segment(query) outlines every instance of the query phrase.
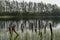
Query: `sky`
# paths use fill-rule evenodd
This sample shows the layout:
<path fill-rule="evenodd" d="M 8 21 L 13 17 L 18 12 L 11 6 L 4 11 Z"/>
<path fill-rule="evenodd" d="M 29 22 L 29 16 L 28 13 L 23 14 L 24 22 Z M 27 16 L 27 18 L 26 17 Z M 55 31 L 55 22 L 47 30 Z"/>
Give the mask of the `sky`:
<path fill-rule="evenodd" d="M 60 0 L 24 0 L 25 1 L 28 2 L 31 1 L 31 2 L 41 2 L 42 1 L 43 3 L 51 3 L 51 4 L 57 4 L 58 6 L 60 6 Z M 18 2 L 22 2 L 23 0 L 17 0 Z M 16 0 L 15 0 L 16 1 Z"/>

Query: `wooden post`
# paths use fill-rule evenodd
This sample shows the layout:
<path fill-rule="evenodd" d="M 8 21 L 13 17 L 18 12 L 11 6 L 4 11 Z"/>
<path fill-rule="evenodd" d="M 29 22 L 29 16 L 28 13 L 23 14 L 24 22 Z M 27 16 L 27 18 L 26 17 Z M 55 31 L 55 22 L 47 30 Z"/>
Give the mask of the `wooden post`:
<path fill-rule="evenodd" d="M 35 24 L 36 24 L 35 27 L 35 31 L 37 34 L 37 18 Z"/>
<path fill-rule="evenodd" d="M 39 25 L 39 36 L 40 34 L 40 20 L 38 21 Z"/>
<path fill-rule="evenodd" d="M 40 25 L 41 20 L 39 20 L 39 30 L 40 40 L 42 40 L 42 35 L 41 24 Z"/>
<path fill-rule="evenodd" d="M 53 40 L 53 34 L 52 27 L 51 23 L 49 23 L 51 34 L 51 40 Z"/>
<path fill-rule="evenodd" d="M 24 32 L 24 26 L 25 25 L 21 24 L 21 31 Z"/>
<path fill-rule="evenodd" d="M 48 23 L 47 22 L 46 20 L 46 24 L 44 26 L 44 40 L 46 40 L 46 27 Z"/>
<path fill-rule="evenodd" d="M 33 31 L 33 23 L 31 23 L 32 29 L 32 33 Z"/>

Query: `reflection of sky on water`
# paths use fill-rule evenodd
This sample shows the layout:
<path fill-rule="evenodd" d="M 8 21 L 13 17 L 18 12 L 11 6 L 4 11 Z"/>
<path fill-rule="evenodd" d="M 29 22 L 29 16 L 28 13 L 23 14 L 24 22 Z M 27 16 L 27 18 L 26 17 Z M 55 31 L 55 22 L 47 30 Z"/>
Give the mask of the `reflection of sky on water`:
<path fill-rule="evenodd" d="M 56 27 L 53 29 L 60 29 L 60 23 L 58 23 Z"/>

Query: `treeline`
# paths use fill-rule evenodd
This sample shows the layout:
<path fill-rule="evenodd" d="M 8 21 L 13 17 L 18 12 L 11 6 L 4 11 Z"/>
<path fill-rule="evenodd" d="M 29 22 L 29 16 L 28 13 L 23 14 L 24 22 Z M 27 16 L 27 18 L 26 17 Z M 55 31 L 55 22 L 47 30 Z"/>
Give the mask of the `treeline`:
<path fill-rule="evenodd" d="M 35 2 L 33 3 L 33 2 L 28 2 L 28 3 L 23 1 L 24 2 L 12 1 L 10 2 L 10 1 L 4 1 L 4 3 L 3 3 L 3 1 L 0 1 L 0 16 L 13 16 L 12 18 L 0 18 L 0 19 L 2 19 L 2 20 L 7 20 L 8 19 L 8 20 L 11 20 L 12 19 L 13 20 L 25 19 L 25 20 L 28 20 L 28 19 L 44 19 L 45 20 L 45 19 L 52 20 L 53 19 L 53 20 L 57 20 L 58 19 L 59 20 L 60 17 L 60 8 L 55 3 L 53 6 L 52 4 L 45 4 L 46 3 L 40 2 L 40 3 L 37 3 Z M 3 4 L 2 3 L 3 3 Z M 3 5 L 4 4 L 4 5 Z"/>
<path fill-rule="evenodd" d="M 48 3 L 48 4 L 41 2 L 38 3 L 34 2 L 23 2 L 25 1 L 21 2 L 16 1 L 12 0 L 14 1 L 10 1 L 4 0 L 6 1 L 0 1 L 0 12 L 11 12 L 9 13 L 14 12 L 20 12 L 20 13 L 24 12 L 25 14 L 25 12 L 34 13 L 39 13 L 43 12 L 52 13 L 52 12 L 57 13 L 58 12 L 59 14 L 60 8 L 55 4 L 53 5 Z"/>

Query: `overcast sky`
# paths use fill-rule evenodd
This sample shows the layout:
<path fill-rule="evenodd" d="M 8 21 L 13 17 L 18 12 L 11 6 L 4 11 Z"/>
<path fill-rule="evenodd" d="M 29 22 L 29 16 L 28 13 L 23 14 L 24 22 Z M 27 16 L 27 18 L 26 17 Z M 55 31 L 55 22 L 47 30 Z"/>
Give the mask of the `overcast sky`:
<path fill-rule="evenodd" d="M 28 1 L 35 2 L 40 2 L 43 1 L 41 2 L 46 3 L 57 4 L 59 7 L 60 5 L 60 0 L 24 0 L 25 1 L 30 2 Z M 20 2 L 23 1 L 23 0 L 16 0 Z"/>

